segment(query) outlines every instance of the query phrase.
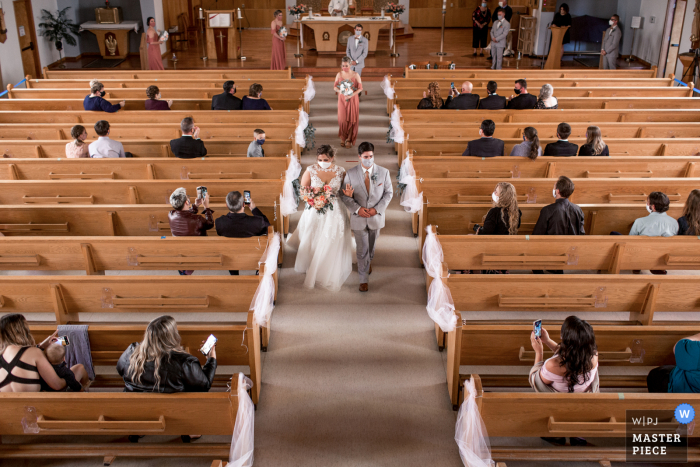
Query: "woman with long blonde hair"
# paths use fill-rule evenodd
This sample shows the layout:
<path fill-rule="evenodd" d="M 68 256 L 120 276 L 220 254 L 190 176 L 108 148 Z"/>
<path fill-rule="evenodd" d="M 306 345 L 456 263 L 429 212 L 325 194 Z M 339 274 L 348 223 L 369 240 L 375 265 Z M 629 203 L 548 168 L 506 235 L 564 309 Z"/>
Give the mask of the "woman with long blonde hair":
<path fill-rule="evenodd" d="M 444 101 L 440 95 L 440 88 L 438 82 L 434 81 L 434 82 L 429 83 L 427 92 L 423 91 L 423 99 L 419 103 L 417 109 L 439 109 L 444 108 Z"/>
<path fill-rule="evenodd" d="M 609 151 L 607 146 L 602 139 L 602 132 L 598 126 L 589 126 L 586 132 L 587 144 L 582 145 L 578 154 L 580 156 L 609 156 Z"/>
<path fill-rule="evenodd" d="M 690 193 L 686 201 L 683 211 L 683 216 L 678 219 L 679 228 L 678 235 L 693 235 L 697 236 L 700 235 L 700 189 L 693 189 Z"/>
<path fill-rule="evenodd" d="M 507 182 L 499 182 L 492 194 L 493 206 L 486 215 L 483 220 L 484 224 L 483 227 L 479 226 L 477 230 L 477 235 L 516 235 L 520 226 L 522 213 L 518 206 L 516 189 L 513 185 Z"/>
<path fill-rule="evenodd" d="M 147 327 L 142 342 L 131 344 L 122 355 L 117 364 L 118 373 L 123 377 L 127 392 L 155 392 L 164 393 L 187 392 L 207 392 L 211 387 L 217 367 L 215 346 L 209 353 L 205 365 L 201 366 L 197 357 L 189 354 L 183 349 L 175 320 L 170 316 L 165 315 L 152 320 Z"/>

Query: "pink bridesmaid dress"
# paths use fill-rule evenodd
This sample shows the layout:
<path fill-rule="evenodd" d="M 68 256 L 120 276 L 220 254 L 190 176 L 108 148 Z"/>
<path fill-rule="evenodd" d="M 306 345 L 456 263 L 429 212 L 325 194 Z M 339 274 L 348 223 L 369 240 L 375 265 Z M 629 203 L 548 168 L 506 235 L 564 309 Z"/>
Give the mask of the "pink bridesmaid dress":
<path fill-rule="evenodd" d="M 352 145 L 355 145 L 358 132 L 359 112 L 359 95 L 354 95 L 348 102 L 343 94 L 338 93 L 338 117 L 339 131 L 338 135 L 344 142 L 349 140 Z M 362 90 L 361 84 L 353 77 L 352 81 L 353 87 L 357 90 Z M 335 87 L 338 87 L 343 78 L 338 77 L 335 82 Z"/>
<path fill-rule="evenodd" d="M 158 35 L 155 35 L 152 40 L 151 36 L 147 33 L 148 53 L 148 61 L 150 70 L 164 70 L 164 67 L 162 63 L 160 44 L 158 43 L 159 39 Z"/>
<path fill-rule="evenodd" d="M 285 41 L 279 39 L 274 35 L 279 33 L 279 29 L 283 26 L 273 26 L 271 27 L 272 43 L 271 70 L 284 70 L 286 67 L 286 54 Z"/>

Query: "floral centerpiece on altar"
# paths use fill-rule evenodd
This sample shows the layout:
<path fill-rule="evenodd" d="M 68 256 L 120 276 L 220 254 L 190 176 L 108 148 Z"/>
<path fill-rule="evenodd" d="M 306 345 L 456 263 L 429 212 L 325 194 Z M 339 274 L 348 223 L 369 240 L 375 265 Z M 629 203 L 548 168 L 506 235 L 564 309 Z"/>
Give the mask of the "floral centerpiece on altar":
<path fill-rule="evenodd" d="M 298 18 L 297 19 L 301 16 L 300 15 L 306 12 L 306 5 L 302 4 L 298 4 L 300 5 L 288 6 L 288 11 L 290 15 L 294 15 Z"/>
<path fill-rule="evenodd" d="M 301 195 L 306 205 L 306 209 L 316 209 L 318 214 L 325 214 L 327 210 L 334 210 L 332 202 L 336 196 L 332 194 L 332 188 L 327 183 L 321 188 L 314 188 L 305 186 L 301 188 Z"/>
<path fill-rule="evenodd" d="M 398 4 L 392 3 L 394 2 L 389 2 L 386 8 L 386 12 L 390 13 L 394 15 L 394 17 L 397 17 L 403 13 L 404 13 L 405 9 L 405 5 Z"/>

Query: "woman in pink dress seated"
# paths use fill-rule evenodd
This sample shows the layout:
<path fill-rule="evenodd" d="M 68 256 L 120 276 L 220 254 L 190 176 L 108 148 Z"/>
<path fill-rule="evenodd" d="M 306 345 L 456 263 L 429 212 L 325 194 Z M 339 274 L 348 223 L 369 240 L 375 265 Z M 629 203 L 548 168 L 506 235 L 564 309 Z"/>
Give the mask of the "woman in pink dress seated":
<path fill-rule="evenodd" d="M 337 75 L 335 80 L 334 89 L 338 96 L 338 112 L 339 136 L 341 140 L 341 146 L 347 148 L 351 148 L 355 143 L 358 131 L 359 109 L 359 95 L 362 90 L 362 84 L 360 76 L 357 72 L 351 70 L 351 58 L 346 56 L 342 58 L 341 71 Z M 348 96 L 344 95 L 340 89 L 341 82 L 346 80 L 352 82 L 353 93 Z"/>
<path fill-rule="evenodd" d="M 160 41 L 158 32 L 155 28 L 155 20 L 152 16 L 147 19 L 148 28 L 146 32 L 148 47 L 148 61 L 150 70 L 164 70 L 162 62 L 160 45 L 164 41 Z"/>
<path fill-rule="evenodd" d="M 76 125 L 72 127 L 71 132 L 72 141 L 66 144 L 66 158 L 89 158 L 88 144 L 86 142 L 87 136 L 87 132 L 84 126 L 80 125 Z"/>
<path fill-rule="evenodd" d="M 274 13 L 274 19 L 271 23 L 272 45 L 271 66 L 271 70 L 284 70 L 286 67 L 286 52 L 285 43 L 286 37 L 282 37 L 279 35 L 279 31 L 283 26 L 283 12 L 277 9 Z"/>

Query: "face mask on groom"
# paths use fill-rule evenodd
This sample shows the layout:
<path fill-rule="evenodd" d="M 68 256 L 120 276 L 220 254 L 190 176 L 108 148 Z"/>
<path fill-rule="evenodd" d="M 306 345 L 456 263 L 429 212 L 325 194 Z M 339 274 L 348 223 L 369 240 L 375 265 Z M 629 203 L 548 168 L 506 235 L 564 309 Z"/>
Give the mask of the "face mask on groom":
<path fill-rule="evenodd" d="M 374 162 L 374 157 L 367 159 L 361 159 L 362 166 L 368 169 L 373 166 Z"/>

